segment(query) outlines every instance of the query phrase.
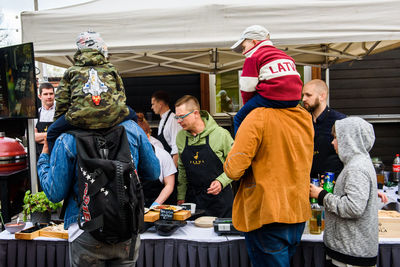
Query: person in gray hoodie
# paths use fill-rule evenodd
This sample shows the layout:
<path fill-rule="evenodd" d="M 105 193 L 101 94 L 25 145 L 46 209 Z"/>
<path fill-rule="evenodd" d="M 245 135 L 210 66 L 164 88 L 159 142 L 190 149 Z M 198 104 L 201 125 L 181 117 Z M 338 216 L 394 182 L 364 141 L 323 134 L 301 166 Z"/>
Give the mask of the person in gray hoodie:
<path fill-rule="evenodd" d="M 335 122 L 332 132 L 334 139 L 332 143 L 344 167 L 337 179 L 333 193 L 329 193 L 320 187 L 310 184 L 310 197 L 318 198 L 318 204 L 325 206 L 325 221 L 324 242 L 328 261 L 332 259 L 333 266 L 376 266 L 378 251 L 378 222 L 377 189 L 376 174 L 369 153 L 375 141 L 373 126 L 361 118 L 355 117 L 349 117 Z"/>

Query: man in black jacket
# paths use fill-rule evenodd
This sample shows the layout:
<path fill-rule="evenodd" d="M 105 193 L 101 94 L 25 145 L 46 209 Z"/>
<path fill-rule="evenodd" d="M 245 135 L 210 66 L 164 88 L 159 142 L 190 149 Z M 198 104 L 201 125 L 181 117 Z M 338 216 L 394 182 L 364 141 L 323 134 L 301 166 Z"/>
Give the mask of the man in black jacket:
<path fill-rule="evenodd" d="M 327 100 L 329 91 L 328 87 L 324 81 L 318 79 L 314 79 L 303 86 L 303 106 L 311 113 L 313 120 L 313 124 L 315 133 L 314 138 L 314 152 L 313 163 L 311 173 L 311 177 L 316 178 L 326 172 L 335 172 L 335 179 L 342 169 L 343 165 L 335 151 L 331 143 L 332 143 L 333 137 L 331 133 L 335 121 L 346 117 L 347 116 L 330 108 L 327 104 Z"/>

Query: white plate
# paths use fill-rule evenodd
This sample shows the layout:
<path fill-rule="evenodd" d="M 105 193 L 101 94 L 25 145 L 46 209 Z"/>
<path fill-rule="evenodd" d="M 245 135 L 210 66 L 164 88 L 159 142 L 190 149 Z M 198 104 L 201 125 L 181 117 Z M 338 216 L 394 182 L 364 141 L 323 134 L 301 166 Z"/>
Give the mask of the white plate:
<path fill-rule="evenodd" d="M 162 209 L 170 209 L 174 210 L 174 212 L 184 209 L 180 206 L 170 205 L 155 205 L 157 206 L 153 206 L 149 209 L 156 211 L 160 211 Z"/>
<path fill-rule="evenodd" d="M 150 209 L 145 207 L 144 209 L 144 213 L 145 215 L 148 211 L 149 212 Z"/>

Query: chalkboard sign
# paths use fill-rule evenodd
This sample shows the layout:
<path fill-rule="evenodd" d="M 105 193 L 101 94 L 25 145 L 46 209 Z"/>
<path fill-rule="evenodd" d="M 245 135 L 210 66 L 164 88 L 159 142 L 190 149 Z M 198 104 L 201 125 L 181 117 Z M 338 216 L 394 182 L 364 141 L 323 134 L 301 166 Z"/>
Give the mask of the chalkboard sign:
<path fill-rule="evenodd" d="M 163 220 L 171 220 L 169 221 L 173 220 L 174 211 L 173 210 L 165 209 L 161 209 L 160 212 L 160 219 Z"/>

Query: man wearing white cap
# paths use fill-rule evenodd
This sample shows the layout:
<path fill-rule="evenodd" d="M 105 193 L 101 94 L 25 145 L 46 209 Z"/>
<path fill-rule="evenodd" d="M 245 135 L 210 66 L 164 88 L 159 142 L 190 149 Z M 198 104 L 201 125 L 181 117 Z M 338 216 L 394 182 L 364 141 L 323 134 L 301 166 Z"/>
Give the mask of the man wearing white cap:
<path fill-rule="evenodd" d="M 282 51 L 274 47 L 272 43 L 269 39 L 270 35 L 268 30 L 262 26 L 258 25 L 252 25 L 244 30 L 240 38 L 231 48 L 234 52 L 241 53 L 246 56 L 242 72 L 239 83 L 244 106 L 239 111 L 234 118 L 234 124 L 235 134 L 244 118 L 254 109 L 258 107 L 277 108 L 289 108 L 296 107 L 301 98 L 302 84 L 299 73 L 297 72 L 295 62 L 292 58 Z"/>

